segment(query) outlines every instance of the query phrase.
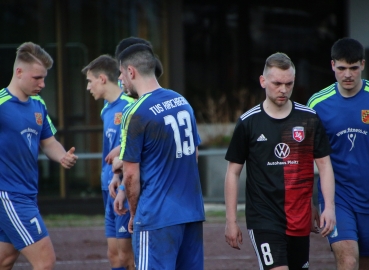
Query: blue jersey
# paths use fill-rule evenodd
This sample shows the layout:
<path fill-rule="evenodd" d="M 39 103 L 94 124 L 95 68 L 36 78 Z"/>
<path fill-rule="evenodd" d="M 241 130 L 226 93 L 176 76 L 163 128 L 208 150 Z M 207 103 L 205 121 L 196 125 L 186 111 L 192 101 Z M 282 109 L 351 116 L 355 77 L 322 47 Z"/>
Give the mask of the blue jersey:
<path fill-rule="evenodd" d="M 108 190 L 108 187 L 113 177 L 112 165 L 105 162 L 105 158 L 111 150 L 120 144 L 121 132 L 121 124 L 122 112 L 133 103 L 134 103 L 134 99 L 128 96 L 122 92 L 118 99 L 111 103 L 106 102 L 101 112 L 101 118 L 103 122 L 103 141 L 102 162 L 101 185 L 102 190 Z"/>
<path fill-rule="evenodd" d="M 347 204 L 353 207 L 354 211 L 364 213 L 369 213 L 369 173 L 368 169 L 369 153 L 369 81 L 363 80 L 363 87 L 355 96 L 347 98 L 342 96 L 339 92 L 337 83 L 333 84 L 317 93 L 312 96 L 308 102 L 308 106 L 314 109 L 318 114 L 326 128 L 326 132 L 329 137 L 332 149 L 331 158 L 336 182 L 335 189 L 336 189 L 335 202 Z M 320 186 L 319 184 L 319 201 L 323 202 Z"/>
<path fill-rule="evenodd" d="M 142 96 L 135 104 L 128 109 L 123 118 L 123 131 L 120 158 L 125 161 L 136 163 L 140 163 L 140 171 L 141 191 L 134 221 L 134 231 L 157 229 L 173 225 L 204 220 L 204 208 L 196 155 L 196 148 L 200 142 L 193 110 L 184 97 L 171 90 L 160 88 Z"/>
<path fill-rule="evenodd" d="M 49 138 L 57 132 L 48 115 L 45 103 L 40 96 L 32 96 L 24 103 L 10 93 L 5 87 L 0 92 L 0 140 L 1 144 L 0 151 L 0 181 L 1 183 L 0 190 L 5 191 L 29 195 L 35 195 L 38 191 L 38 157 L 40 141 Z"/>

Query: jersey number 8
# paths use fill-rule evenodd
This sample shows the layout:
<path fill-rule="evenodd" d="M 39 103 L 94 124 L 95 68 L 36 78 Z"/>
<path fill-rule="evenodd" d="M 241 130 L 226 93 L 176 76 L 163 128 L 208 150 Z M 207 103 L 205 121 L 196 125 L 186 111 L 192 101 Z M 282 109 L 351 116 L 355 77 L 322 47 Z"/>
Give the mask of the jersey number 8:
<path fill-rule="evenodd" d="M 269 244 L 267 243 L 262 243 L 260 247 L 263 254 L 263 257 L 265 265 L 272 265 L 274 263 L 273 258 L 271 253 Z"/>

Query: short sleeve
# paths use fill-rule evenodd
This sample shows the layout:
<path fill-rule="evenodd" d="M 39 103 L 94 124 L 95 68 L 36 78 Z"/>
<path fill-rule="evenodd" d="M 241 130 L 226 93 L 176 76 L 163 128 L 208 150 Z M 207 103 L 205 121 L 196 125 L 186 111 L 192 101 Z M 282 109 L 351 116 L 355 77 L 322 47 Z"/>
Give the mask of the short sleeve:
<path fill-rule="evenodd" d="M 249 142 L 247 131 L 246 133 L 245 123 L 239 119 L 236 125 L 226 154 L 225 159 L 231 162 L 237 163 L 240 164 L 244 164 L 246 159 L 247 159 L 248 153 L 248 140 Z"/>
<path fill-rule="evenodd" d="M 316 115 L 317 119 L 316 126 L 316 130 L 314 140 L 314 158 L 321 158 L 327 156 L 331 153 L 331 148 L 328 136 L 327 135 L 324 127 L 318 115 Z"/>

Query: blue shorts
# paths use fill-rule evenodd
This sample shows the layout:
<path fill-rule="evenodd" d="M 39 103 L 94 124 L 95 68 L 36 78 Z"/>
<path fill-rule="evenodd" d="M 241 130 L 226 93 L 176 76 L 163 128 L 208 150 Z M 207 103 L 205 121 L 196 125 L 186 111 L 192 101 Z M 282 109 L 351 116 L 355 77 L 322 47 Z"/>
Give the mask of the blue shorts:
<path fill-rule="evenodd" d="M 38 209 L 36 196 L 28 196 L 20 194 L 3 191 L 0 191 L 0 242 L 11 243 L 17 250 L 21 250 L 26 247 L 40 240 L 48 235 L 48 232 L 40 214 Z"/>
<path fill-rule="evenodd" d="M 349 205 L 336 204 L 335 208 L 336 214 L 336 226 L 338 235 L 334 237 L 328 237 L 329 243 L 332 244 L 339 241 L 348 240 L 358 241 L 359 252 L 360 256 L 369 256 L 369 232 L 368 228 L 369 220 L 369 214 L 358 213 L 353 210 Z M 324 203 L 320 203 L 320 212 L 324 211 Z"/>
<path fill-rule="evenodd" d="M 120 216 L 115 213 L 114 208 L 114 199 L 109 195 L 109 191 L 103 190 L 103 196 L 105 208 L 105 234 L 107 238 L 114 238 L 127 239 L 131 238 L 131 234 L 128 231 L 128 225 L 130 218 L 130 213 L 128 212 L 125 214 Z M 124 204 L 127 209 L 128 207 L 127 199 Z"/>
<path fill-rule="evenodd" d="M 170 270 L 174 269 L 179 270 L 204 270 L 203 230 L 203 226 L 202 222 L 195 222 L 193 223 L 187 223 L 170 226 L 155 230 L 145 231 L 134 231 L 132 241 L 135 258 L 136 270 L 153 269 Z"/>

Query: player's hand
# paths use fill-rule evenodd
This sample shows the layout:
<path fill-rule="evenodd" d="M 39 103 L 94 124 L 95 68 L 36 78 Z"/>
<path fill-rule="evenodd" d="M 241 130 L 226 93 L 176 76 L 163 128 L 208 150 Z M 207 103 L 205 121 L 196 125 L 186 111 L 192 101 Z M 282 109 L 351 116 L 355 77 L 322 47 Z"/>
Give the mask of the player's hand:
<path fill-rule="evenodd" d="M 118 157 L 120 152 L 120 146 L 116 146 L 118 147 L 113 148 L 105 158 L 105 162 L 108 164 L 112 164 L 115 157 Z"/>
<path fill-rule="evenodd" d="M 112 169 L 115 174 L 118 174 L 122 173 L 123 165 L 123 161 L 121 160 L 117 157 L 116 156 L 113 160 L 112 167 Z"/>
<path fill-rule="evenodd" d="M 227 220 L 225 230 L 225 238 L 227 243 L 233 248 L 240 250 L 239 244 L 243 244 L 242 232 L 239 227 L 237 223 L 238 222 L 228 222 Z"/>
<path fill-rule="evenodd" d="M 316 233 L 316 234 L 319 233 L 320 223 L 320 219 L 318 211 L 316 207 L 312 204 L 311 207 L 312 216 L 311 221 L 311 232 Z"/>
<path fill-rule="evenodd" d="M 128 225 L 128 232 L 132 234 L 133 232 L 133 222 L 134 216 L 131 215 Z"/>
<path fill-rule="evenodd" d="M 334 230 L 336 223 L 336 219 L 334 207 L 333 209 L 329 208 L 325 208 L 321 215 L 320 219 L 320 223 L 321 225 L 324 224 L 324 228 L 323 225 L 320 229 L 322 230 L 320 232 L 323 238 L 327 236 Z"/>
<path fill-rule="evenodd" d="M 75 165 L 76 161 L 78 158 L 79 157 L 74 154 L 75 150 L 75 147 L 73 147 L 60 159 L 60 163 L 64 168 L 69 169 Z"/>
<path fill-rule="evenodd" d="M 111 181 L 108 187 L 110 196 L 115 199 L 117 194 L 116 191 L 118 188 L 120 184 L 120 180 L 119 177 L 114 176 Z"/>
<path fill-rule="evenodd" d="M 118 215 L 122 215 L 127 213 L 128 211 L 128 209 L 124 207 L 124 201 L 126 198 L 125 192 L 123 190 L 119 190 L 117 195 L 114 201 L 114 210 Z"/>

